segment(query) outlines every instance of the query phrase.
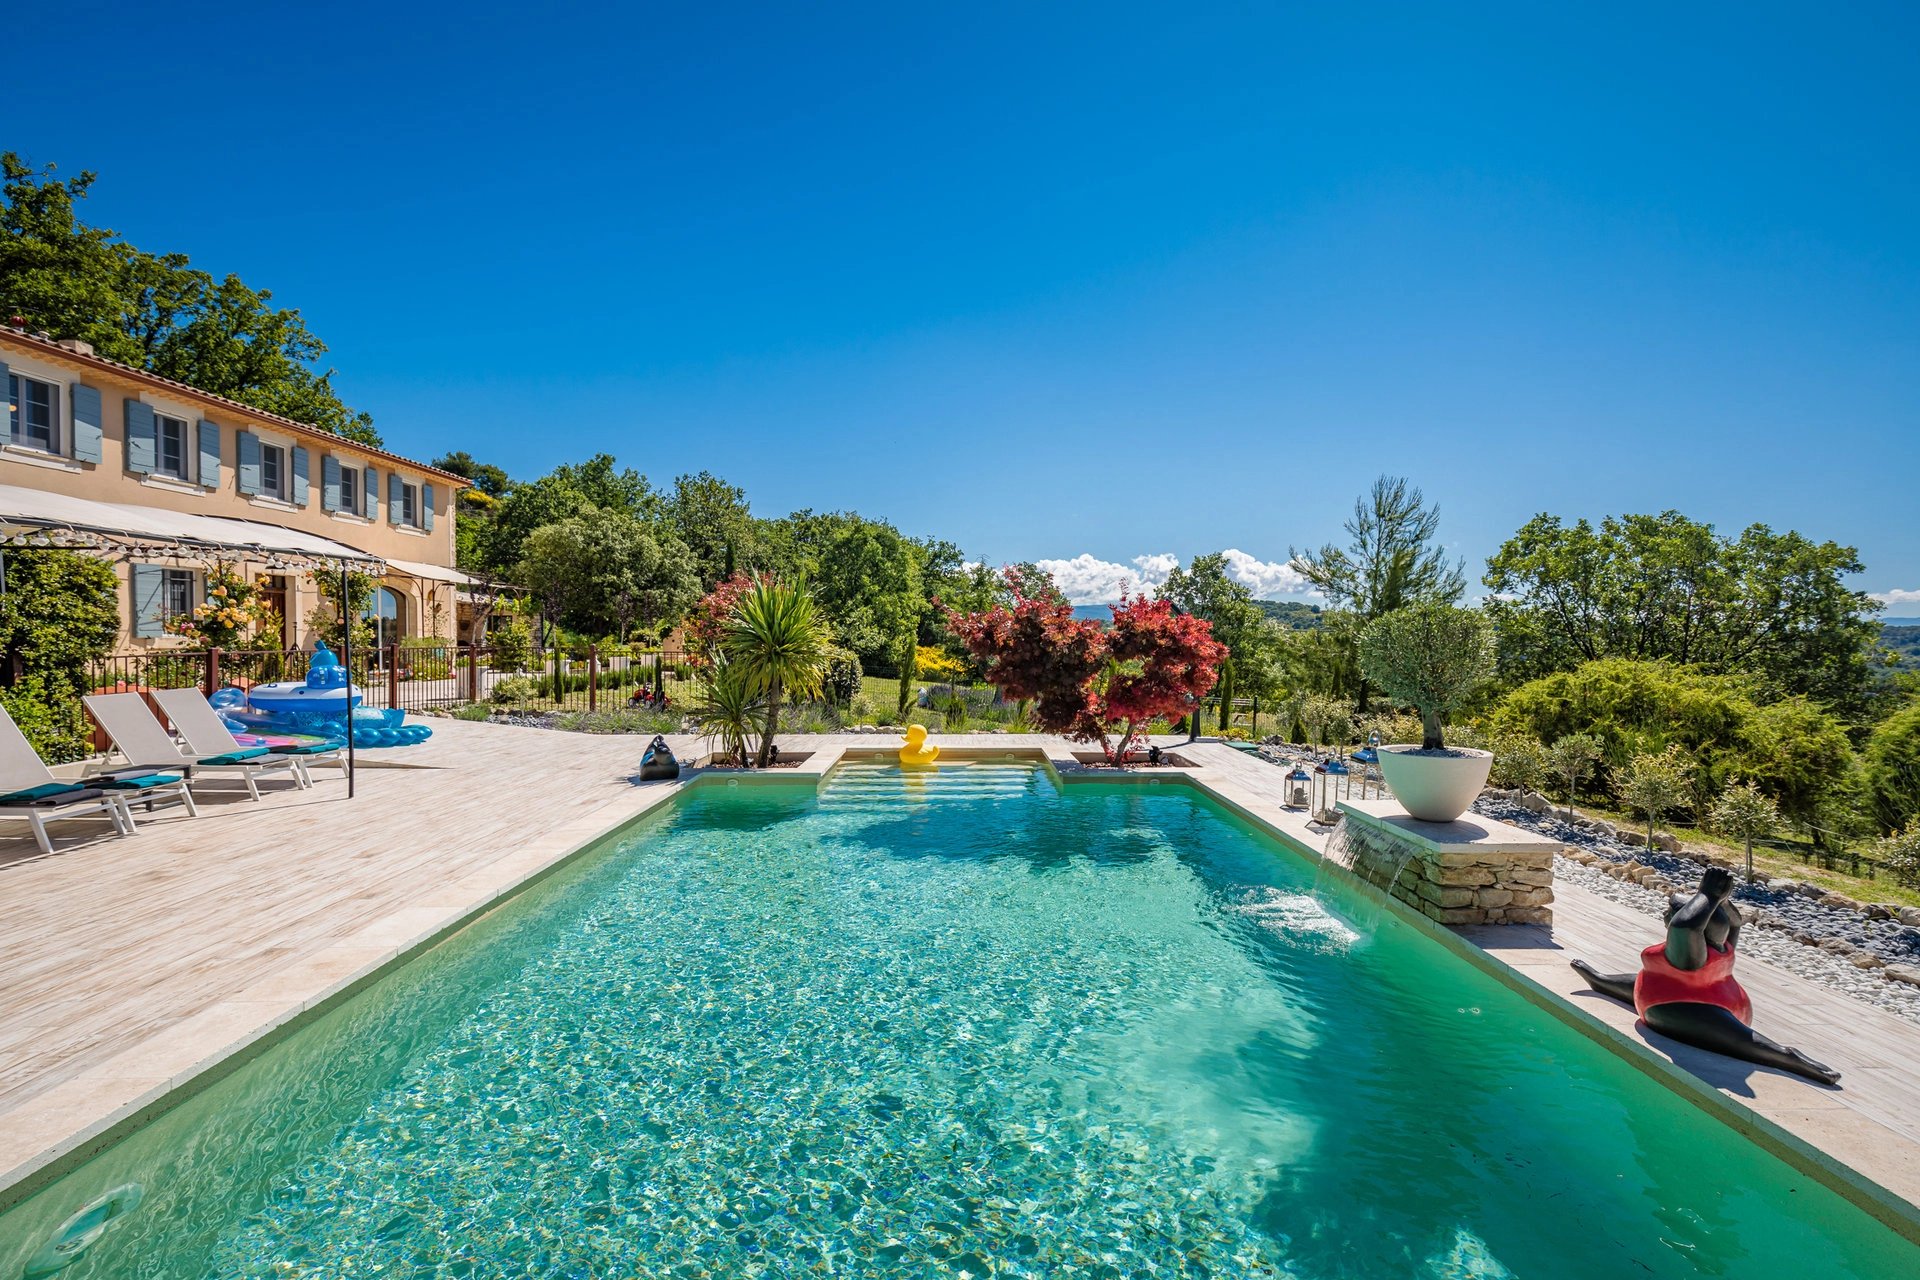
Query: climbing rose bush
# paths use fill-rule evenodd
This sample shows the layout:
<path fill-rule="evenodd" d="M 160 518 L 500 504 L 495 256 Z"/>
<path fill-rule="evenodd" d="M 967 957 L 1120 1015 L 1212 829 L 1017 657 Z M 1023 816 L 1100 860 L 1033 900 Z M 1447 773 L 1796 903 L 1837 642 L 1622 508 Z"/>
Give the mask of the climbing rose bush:
<path fill-rule="evenodd" d="M 985 669 L 985 677 L 1007 697 L 1031 702 L 1031 718 L 1040 729 L 1099 744 L 1109 761 L 1124 756 L 1140 725 L 1156 717 L 1184 716 L 1215 685 L 1227 647 L 1213 638 L 1208 621 L 1175 612 L 1168 601 L 1126 597 L 1112 608 L 1112 626 L 1104 630 L 1092 620 L 1076 618 L 1071 605 L 1057 596 L 1028 596 L 1018 570 L 1008 569 L 1002 575 L 1015 604 L 974 613 L 949 610 L 947 624 Z M 1110 735 L 1120 729 L 1117 747 Z"/>

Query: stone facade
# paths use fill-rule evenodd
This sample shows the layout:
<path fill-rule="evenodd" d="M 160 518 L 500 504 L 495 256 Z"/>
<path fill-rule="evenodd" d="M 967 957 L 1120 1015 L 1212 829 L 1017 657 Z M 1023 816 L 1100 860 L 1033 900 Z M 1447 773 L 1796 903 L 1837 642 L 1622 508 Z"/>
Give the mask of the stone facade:
<path fill-rule="evenodd" d="M 1389 801 L 1358 801 L 1339 805 L 1345 822 L 1338 838 L 1330 842 L 1328 854 L 1363 880 L 1380 887 L 1437 922 L 1449 925 L 1514 924 L 1551 925 L 1553 858 L 1561 845 L 1536 834 L 1478 817 L 1441 825 L 1412 820 Z"/>

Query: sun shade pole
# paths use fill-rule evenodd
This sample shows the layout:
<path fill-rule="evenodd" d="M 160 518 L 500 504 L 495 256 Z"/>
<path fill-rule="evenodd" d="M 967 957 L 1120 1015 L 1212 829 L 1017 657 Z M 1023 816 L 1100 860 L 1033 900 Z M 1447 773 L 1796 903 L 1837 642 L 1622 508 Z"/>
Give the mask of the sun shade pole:
<path fill-rule="evenodd" d="M 355 796 L 356 772 L 353 693 L 352 622 L 349 563 L 343 558 L 340 563 L 341 612 L 343 621 L 342 650 L 347 676 L 346 720 L 346 745 L 348 796 L 350 800 Z"/>

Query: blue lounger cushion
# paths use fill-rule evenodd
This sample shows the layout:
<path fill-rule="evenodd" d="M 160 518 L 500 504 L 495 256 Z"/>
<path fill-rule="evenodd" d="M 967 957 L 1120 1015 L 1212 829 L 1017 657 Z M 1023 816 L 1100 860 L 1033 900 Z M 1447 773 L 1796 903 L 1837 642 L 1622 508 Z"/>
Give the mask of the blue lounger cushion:
<path fill-rule="evenodd" d="M 57 807 L 72 803 L 100 798 L 104 794 L 99 788 L 85 787 L 62 787 L 54 789 L 42 786 L 0 797 L 0 805 L 11 807 L 31 806 L 38 807 Z"/>
<path fill-rule="evenodd" d="M 173 774 L 150 774 L 145 776 L 101 778 L 97 780 L 97 785 L 111 789 L 141 790 L 148 788 L 175 784 L 181 781 L 181 776 Z"/>
<path fill-rule="evenodd" d="M 210 766 L 242 763 L 248 760 L 270 754 L 271 749 L 266 747 L 252 747 L 197 760 L 195 764 Z"/>
<path fill-rule="evenodd" d="M 0 795 L 0 804 L 32 803 L 73 792 L 85 790 L 81 785 L 72 783 L 50 783 Z"/>

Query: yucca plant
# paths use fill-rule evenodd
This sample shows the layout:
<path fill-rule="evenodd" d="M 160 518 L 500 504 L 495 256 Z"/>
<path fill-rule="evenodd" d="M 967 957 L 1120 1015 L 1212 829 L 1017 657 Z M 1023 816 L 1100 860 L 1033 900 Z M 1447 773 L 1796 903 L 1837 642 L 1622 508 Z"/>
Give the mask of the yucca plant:
<path fill-rule="evenodd" d="M 748 762 L 749 743 L 765 709 L 764 701 L 748 682 L 743 668 L 734 663 L 720 662 L 712 669 L 690 711 L 697 727 L 714 745 L 716 754 L 730 757 L 737 766 L 744 767 Z"/>
<path fill-rule="evenodd" d="M 730 665 L 739 667 L 742 680 L 753 694 L 765 697 L 765 727 L 758 749 L 758 764 L 763 768 L 771 762 L 782 696 L 788 694 L 800 697 L 817 697 L 831 658 L 831 645 L 827 630 L 816 616 L 811 598 L 803 591 L 765 578 L 757 581 L 733 606 L 723 629 L 720 646 Z"/>

